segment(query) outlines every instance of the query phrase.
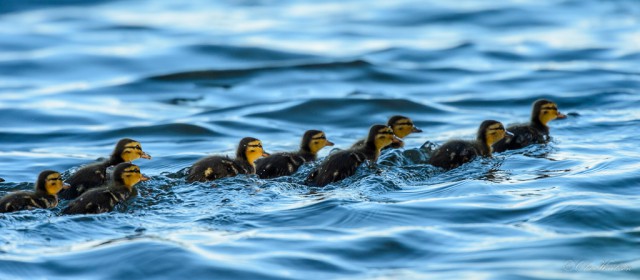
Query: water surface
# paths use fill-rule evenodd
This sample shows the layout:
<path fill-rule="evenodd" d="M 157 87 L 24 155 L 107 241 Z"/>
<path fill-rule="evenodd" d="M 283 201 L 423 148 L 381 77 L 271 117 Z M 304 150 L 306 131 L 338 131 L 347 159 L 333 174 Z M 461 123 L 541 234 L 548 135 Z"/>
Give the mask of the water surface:
<path fill-rule="evenodd" d="M 167 278 L 276 279 L 637 279 L 640 275 L 640 207 L 639 143 L 640 105 L 640 3 L 632 0 L 600 1 L 377 1 L 184 1 L 4 1 L 0 6 L 0 124 L 0 194 L 31 188 L 39 171 L 50 168 L 69 174 L 80 166 L 109 155 L 117 139 L 128 136 L 140 141 L 154 160 L 136 162 L 152 180 L 138 185 L 139 196 L 111 214 L 58 216 L 59 209 L 0 214 L 0 279 L 163 279 Z M 268 181 L 245 175 L 209 183 L 185 183 L 184 170 L 203 155 L 233 154 L 240 137 L 258 137 L 269 152 L 295 150 L 305 129 L 322 129 L 340 149 L 365 136 L 369 126 L 396 114 L 409 115 L 424 132 L 407 137 L 405 149 L 384 154 L 381 175 L 363 168 L 353 177 L 319 190 L 299 184 L 313 167 L 307 166 L 293 176 Z M 553 142 L 478 160 L 448 173 L 426 164 L 418 148 L 425 142 L 441 143 L 452 138 L 471 139 L 482 119 L 497 119 L 507 124 L 528 121 L 531 103 L 538 98 L 552 98 L 570 118 L 551 122 Z"/>

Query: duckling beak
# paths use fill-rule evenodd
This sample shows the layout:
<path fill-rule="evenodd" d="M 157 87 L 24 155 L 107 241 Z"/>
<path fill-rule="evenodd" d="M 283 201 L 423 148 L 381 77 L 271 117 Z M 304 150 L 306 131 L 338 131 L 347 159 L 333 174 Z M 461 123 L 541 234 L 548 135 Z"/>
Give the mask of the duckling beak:
<path fill-rule="evenodd" d="M 402 144 L 403 142 L 400 138 L 394 135 L 392 139 L 392 143 L 397 144 Z"/>
<path fill-rule="evenodd" d="M 146 181 L 150 180 L 150 178 L 145 176 L 146 175 L 142 175 L 141 173 L 141 176 L 140 181 Z"/>
<path fill-rule="evenodd" d="M 412 133 L 419 133 L 424 131 L 419 128 L 414 126 L 412 130 Z"/>
<path fill-rule="evenodd" d="M 333 146 L 336 145 L 332 142 L 327 140 L 325 145 L 328 146 Z"/>
<path fill-rule="evenodd" d="M 567 116 L 558 111 L 557 114 L 557 119 L 563 119 L 567 118 Z"/>
<path fill-rule="evenodd" d="M 270 156 L 270 154 L 264 151 L 263 152 L 262 157 L 266 157 Z"/>
<path fill-rule="evenodd" d="M 147 159 L 151 159 L 151 156 L 145 152 L 142 152 L 141 158 Z"/>
<path fill-rule="evenodd" d="M 511 132 L 506 130 L 505 131 L 505 136 L 503 137 L 508 138 L 510 138 L 516 135 Z"/>

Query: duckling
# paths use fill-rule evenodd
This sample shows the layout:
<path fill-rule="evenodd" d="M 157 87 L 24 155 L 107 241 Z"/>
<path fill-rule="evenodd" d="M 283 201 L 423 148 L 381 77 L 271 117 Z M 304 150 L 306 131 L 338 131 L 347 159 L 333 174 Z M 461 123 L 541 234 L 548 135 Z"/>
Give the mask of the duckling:
<path fill-rule="evenodd" d="M 511 132 L 505 130 L 503 124 L 494 120 L 485 120 L 480 126 L 477 133 L 477 137 L 475 141 L 454 140 L 450 140 L 434 151 L 429 161 L 429 164 L 449 170 L 456 168 L 463 164 L 472 160 L 477 156 L 488 157 L 492 157 L 492 147 L 491 145 L 507 136 L 512 136 Z"/>
<path fill-rule="evenodd" d="M 134 185 L 141 181 L 149 180 L 150 179 L 141 174 L 139 167 L 129 162 L 124 162 L 117 165 L 114 170 L 112 176 L 112 180 L 109 186 L 91 189 L 83 193 L 77 198 L 69 203 L 67 207 L 63 209 L 62 214 L 95 214 L 109 212 L 119 203 L 125 201 L 132 196 Z"/>
<path fill-rule="evenodd" d="M 549 128 L 547 125 L 548 122 L 555 119 L 562 119 L 567 117 L 558 111 L 557 104 L 548 100 L 542 99 L 534 102 L 532 107 L 531 120 L 529 123 L 512 125 L 506 128 L 514 134 L 514 137 L 510 138 L 506 138 L 494 144 L 493 147 L 495 152 L 502 152 L 504 151 L 522 148 L 532 144 L 541 144 L 549 142 Z"/>
<path fill-rule="evenodd" d="M 239 143 L 236 153 L 236 159 L 231 159 L 226 156 L 211 156 L 203 158 L 198 161 L 191 167 L 187 180 L 189 182 L 199 181 L 201 182 L 214 180 L 226 177 L 231 177 L 240 174 L 255 174 L 255 167 L 254 162 L 259 158 L 269 156 L 264 150 L 261 141 L 255 138 L 249 137 L 244 137 Z"/>
<path fill-rule="evenodd" d="M 4 213 L 23 210 L 30 210 L 36 208 L 42 208 L 44 209 L 56 207 L 58 203 L 57 193 L 61 190 L 69 186 L 64 185 L 60 174 L 59 172 L 48 170 L 40 172 L 33 192 L 27 191 L 20 191 L 11 193 L 5 196 L 0 199 L 0 212 Z"/>
<path fill-rule="evenodd" d="M 130 162 L 139 158 L 151 159 L 151 156 L 143 151 L 139 142 L 128 138 L 122 138 L 116 145 L 109 159 L 102 162 L 90 164 L 83 167 L 78 170 L 70 177 L 65 180 L 71 187 L 60 192 L 60 198 L 69 200 L 77 197 L 89 189 L 102 186 L 107 182 L 107 168 L 123 162 Z"/>
<path fill-rule="evenodd" d="M 260 178 L 265 179 L 291 175 L 297 171 L 304 163 L 316 160 L 318 151 L 327 146 L 334 146 L 334 143 L 330 142 L 322 131 L 316 130 L 307 130 L 303 136 L 300 146 L 300 150 L 296 152 L 280 153 L 273 154 L 268 157 L 259 159 L 256 162 L 256 173 Z"/>
<path fill-rule="evenodd" d="M 337 152 L 330 155 L 322 162 L 320 166 L 311 173 L 304 182 L 309 185 L 324 186 L 333 182 L 339 181 L 353 175 L 359 166 L 367 160 L 370 162 L 370 166 L 374 166 L 383 148 L 393 143 L 400 143 L 403 141 L 395 136 L 391 127 L 380 124 L 371 126 L 367 139 L 363 145 L 347 150 Z"/>
<path fill-rule="evenodd" d="M 387 125 L 391 127 L 394 133 L 398 138 L 402 139 L 412 133 L 419 133 L 423 131 L 415 126 L 411 119 L 407 117 L 399 115 L 395 115 L 388 119 Z M 404 147 L 404 142 L 400 141 L 402 142 L 394 143 L 382 149 L 399 148 Z M 352 145 L 351 149 L 356 148 L 364 145 L 366 139 L 361 139 Z"/>

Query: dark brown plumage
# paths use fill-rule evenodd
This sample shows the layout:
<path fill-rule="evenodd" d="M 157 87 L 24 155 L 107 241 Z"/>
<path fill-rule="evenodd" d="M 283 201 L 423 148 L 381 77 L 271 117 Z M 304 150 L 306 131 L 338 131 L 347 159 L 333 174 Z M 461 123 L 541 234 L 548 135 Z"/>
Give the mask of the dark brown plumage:
<path fill-rule="evenodd" d="M 318 130 L 307 130 L 301 139 L 300 150 L 295 152 L 281 153 L 276 153 L 264 158 L 258 159 L 256 162 L 256 174 L 261 178 L 265 179 L 291 175 L 297 171 L 304 163 L 314 161 L 316 160 L 318 151 L 326 146 L 332 146 L 335 144 L 329 141 L 328 141 L 324 133 Z"/>
<path fill-rule="evenodd" d="M 314 186 L 324 186 L 330 183 L 342 180 L 353 175 L 359 166 L 367 160 L 372 163 L 376 162 L 380 154 L 381 149 L 395 142 L 402 142 L 399 138 L 394 135 L 392 130 L 389 126 L 383 125 L 373 125 L 370 129 L 367 139 L 363 145 L 347 150 L 337 152 L 330 155 L 307 177 L 305 183 Z"/>
<path fill-rule="evenodd" d="M 24 210 L 29 210 L 37 208 L 51 208 L 56 207 L 58 203 L 57 194 L 64 186 L 60 174 L 55 171 L 47 170 L 40 173 L 37 180 L 34 191 L 20 191 L 8 194 L 0 199 L 0 212 L 10 212 Z"/>
<path fill-rule="evenodd" d="M 506 128 L 515 135 L 510 138 L 506 138 L 499 141 L 493 145 L 494 152 L 502 152 L 508 150 L 519 149 L 534 144 L 543 144 L 549 142 L 549 128 L 546 124 L 550 121 L 557 118 L 566 118 L 566 116 L 558 111 L 557 105 L 551 101 L 542 99 L 533 103 L 532 108 L 531 119 L 529 123 L 512 125 Z"/>
<path fill-rule="evenodd" d="M 117 143 L 109 159 L 102 162 L 95 163 L 84 166 L 77 170 L 75 173 L 65 180 L 71 187 L 68 189 L 62 191 L 59 195 L 61 199 L 73 199 L 90 189 L 102 186 L 106 184 L 108 179 L 107 168 L 123 162 L 129 162 L 139 158 L 151 159 L 151 157 L 142 150 L 140 143 L 132 139 L 124 138 Z"/>
<path fill-rule="evenodd" d="M 500 122 L 492 120 L 487 120 L 482 122 L 478 130 L 476 140 L 472 141 L 456 140 L 450 140 L 434 151 L 429 161 L 429 164 L 449 170 L 457 167 L 472 160 L 478 156 L 491 157 L 492 151 L 491 144 L 495 143 L 510 133 L 506 131 Z"/>
<path fill-rule="evenodd" d="M 128 162 L 124 162 L 117 165 L 114 170 L 112 176 L 112 180 L 109 186 L 91 189 L 85 192 L 77 198 L 69 203 L 69 205 L 61 212 L 64 214 L 95 214 L 108 212 L 112 211 L 115 206 L 131 197 L 134 185 L 141 181 L 145 181 L 149 179 L 142 175 L 138 166 Z"/>
<path fill-rule="evenodd" d="M 189 182 L 199 181 L 201 182 L 214 180 L 226 177 L 231 177 L 240 174 L 255 174 L 255 170 L 254 161 L 260 157 L 270 155 L 263 150 L 261 141 L 255 138 L 249 137 L 245 137 L 240 142 L 236 151 L 236 158 L 232 159 L 226 156 L 211 156 L 203 158 L 198 161 L 191 167 L 187 180 Z"/>

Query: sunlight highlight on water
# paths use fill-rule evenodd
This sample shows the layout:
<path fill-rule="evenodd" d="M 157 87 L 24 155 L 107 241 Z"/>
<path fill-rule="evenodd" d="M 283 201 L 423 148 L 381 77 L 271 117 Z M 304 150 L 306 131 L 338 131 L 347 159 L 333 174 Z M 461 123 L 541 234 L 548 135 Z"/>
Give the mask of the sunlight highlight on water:
<path fill-rule="evenodd" d="M 0 279 L 164 279 L 168 278 L 285 279 L 637 279 L 640 274 L 640 259 L 634 249 L 640 240 L 639 110 L 640 7 L 635 0 L 595 1 L 556 0 L 470 1 L 230 1 L 167 1 L 67 0 L 58 2 L 5 0 L 0 7 L 0 124 L 0 194 L 31 189 L 39 171 L 52 168 L 67 177 L 79 167 L 110 155 L 116 141 L 124 136 L 138 140 L 154 159 L 135 162 L 151 180 L 137 185 L 138 195 L 110 214 L 59 216 L 67 201 L 53 209 L 0 214 Z M 342 150 L 364 137 L 369 127 L 397 114 L 409 116 L 424 132 L 405 137 L 405 148 L 382 154 L 378 173 L 363 167 L 352 177 L 320 189 L 301 184 L 315 165 L 305 165 L 294 175 L 268 180 L 246 175 L 205 183 L 186 183 L 187 168 L 202 156 L 216 154 L 233 155 L 240 137 L 259 137 L 268 152 L 297 150 L 304 130 L 320 129 Z M 528 121 L 533 100 L 551 98 L 569 118 L 550 122 L 552 142 L 477 160 L 447 172 L 429 165 L 425 142 L 440 144 L 452 138 L 472 139 L 481 120 L 494 119 L 509 124 Z M 319 155 L 323 159 L 332 151 L 324 148 Z"/>

